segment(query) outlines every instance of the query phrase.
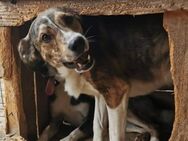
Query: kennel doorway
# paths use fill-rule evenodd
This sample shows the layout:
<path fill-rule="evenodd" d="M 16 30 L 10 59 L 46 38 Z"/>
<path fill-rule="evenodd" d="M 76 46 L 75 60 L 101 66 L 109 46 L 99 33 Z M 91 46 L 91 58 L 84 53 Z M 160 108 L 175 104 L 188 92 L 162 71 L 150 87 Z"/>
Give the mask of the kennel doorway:
<path fill-rule="evenodd" d="M 53 6 L 62 6 L 69 7 L 74 9 L 83 15 L 126 15 L 124 14 L 136 15 L 156 13 L 164 13 L 164 26 L 169 35 L 170 47 L 171 67 L 174 83 L 175 93 L 176 115 L 174 126 L 170 141 L 188 141 L 188 118 L 188 105 L 187 101 L 188 97 L 187 93 L 188 89 L 188 64 L 187 66 L 188 58 L 187 42 L 186 38 L 188 31 L 188 2 L 185 0 L 180 1 L 176 0 L 173 1 L 169 0 L 149 1 L 145 0 L 141 2 L 139 0 L 133 1 L 128 0 L 128 1 L 121 0 L 121 1 L 112 0 L 96 1 L 90 0 L 84 1 L 80 0 L 76 1 L 61 1 L 55 0 L 52 2 L 45 0 L 37 1 L 21 0 L 19 1 L 6 1 L 0 2 L 0 45 L 1 43 L 0 52 L 0 62 L 3 67 L 4 72 L 3 74 L 3 78 L 5 86 L 5 97 L 6 95 L 5 103 L 8 103 L 5 110 L 7 115 L 11 114 L 11 116 L 6 116 L 7 123 L 6 126 L 6 134 L 12 135 L 13 139 L 17 136 L 22 136 L 23 138 L 27 138 L 29 133 L 34 140 L 38 136 L 39 132 L 48 121 L 48 104 L 47 97 L 44 96 L 43 89 L 45 82 L 41 82 L 42 80 L 38 74 L 35 74 L 28 69 L 20 62 L 17 51 L 17 45 L 20 38 L 24 36 L 24 31 L 26 27 L 21 26 L 25 22 L 30 20 L 37 15 L 40 11 Z M 24 104 L 33 105 L 30 107 L 23 106 Z M 19 34 L 18 27 L 22 30 Z M 26 92 L 28 97 L 24 97 Z M 36 101 L 44 101 L 42 102 L 36 103 Z M 40 107 L 47 107 L 46 109 Z M 41 113 L 40 116 L 36 114 Z M 28 117 L 32 115 L 32 118 Z M 29 119 L 35 119 L 33 120 L 27 120 Z M 40 83 L 36 83 L 40 81 Z"/>

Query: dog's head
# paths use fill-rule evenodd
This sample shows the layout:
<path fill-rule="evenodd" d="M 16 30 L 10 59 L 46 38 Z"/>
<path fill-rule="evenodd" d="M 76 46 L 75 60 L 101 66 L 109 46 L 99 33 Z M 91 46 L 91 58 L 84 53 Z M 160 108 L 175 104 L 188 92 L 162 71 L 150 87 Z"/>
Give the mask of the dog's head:
<path fill-rule="evenodd" d="M 82 33 L 82 29 L 78 15 L 74 12 L 70 10 L 62 8 L 52 8 L 54 9 L 49 9 L 40 14 L 34 21 L 31 26 L 29 31 L 26 37 L 21 40 L 18 48 L 20 56 L 24 63 L 27 64 L 35 70 L 39 69 L 52 68 L 57 69 L 61 67 L 65 67 L 70 69 L 73 68 L 80 72 L 86 71 L 91 68 L 93 64 L 93 60 L 88 53 L 89 49 L 89 45 L 87 40 Z"/>

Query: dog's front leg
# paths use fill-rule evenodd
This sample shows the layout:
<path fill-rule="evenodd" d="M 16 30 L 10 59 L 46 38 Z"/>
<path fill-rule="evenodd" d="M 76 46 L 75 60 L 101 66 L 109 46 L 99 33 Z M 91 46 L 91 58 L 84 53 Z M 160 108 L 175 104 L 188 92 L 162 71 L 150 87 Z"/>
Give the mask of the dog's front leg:
<path fill-rule="evenodd" d="M 55 121 L 52 121 L 44 130 L 37 141 L 50 141 L 53 136 L 54 138 L 54 135 L 58 132 L 59 128 L 59 122 Z"/>
<path fill-rule="evenodd" d="M 102 95 L 99 95 L 95 96 L 95 110 L 94 117 L 93 128 L 94 134 L 93 141 L 105 141 L 106 135 L 107 137 L 107 131 L 108 133 L 107 128 L 108 121 L 107 112 L 106 105 L 104 97 Z"/>
<path fill-rule="evenodd" d="M 109 121 L 109 136 L 110 140 L 108 141 L 125 141 L 125 135 L 126 119 L 127 111 L 128 99 L 128 95 L 126 94 L 125 93 L 121 100 L 121 102 L 117 107 L 113 108 L 109 106 L 107 106 L 108 115 Z"/>
<path fill-rule="evenodd" d="M 85 120 L 79 127 L 74 130 L 66 137 L 60 140 L 61 141 L 72 141 L 85 140 L 86 138 L 90 138 L 90 141 L 91 141 L 91 139 L 93 132 L 93 122 L 94 112 L 95 106 L 95 102 L 93 98 L 90 99 L 92 99 L 89 106 L 89 111 L 87 116 Z"/>

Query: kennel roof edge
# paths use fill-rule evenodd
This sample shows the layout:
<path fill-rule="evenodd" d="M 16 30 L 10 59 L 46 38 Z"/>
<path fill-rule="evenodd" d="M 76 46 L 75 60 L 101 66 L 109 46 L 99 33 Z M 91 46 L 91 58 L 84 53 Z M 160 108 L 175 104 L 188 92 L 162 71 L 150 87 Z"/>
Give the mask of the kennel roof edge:
<path fill-rule="evenodd" d="M 104 1 L 96 0 L 52 0 L 54 1 L 46 0 L 19 0 L 16 4 L 12 4 L 7 0 L 2 0 L 4 1 L 0 1 L 0 26 L 17 26 L 21 25 L 25 22 L 32 19 L 33 18 L 41 11 L 42 11 L 47 8 L 52 7 L 60 6 L 69 7 L 76 10 L 79 14 L 84 15 L 123 15 L 127 14 L 136 15 L 142 14 L 157 13 L 161 13 L 167 11 L 172 11 L 181 9 L 184 10 L 188 10 L 188 1 L 186 0 L 157 0 L 159 1 L 153 0 L 133 0 L 135 1 L 129 0 L 102 0 Z"/>

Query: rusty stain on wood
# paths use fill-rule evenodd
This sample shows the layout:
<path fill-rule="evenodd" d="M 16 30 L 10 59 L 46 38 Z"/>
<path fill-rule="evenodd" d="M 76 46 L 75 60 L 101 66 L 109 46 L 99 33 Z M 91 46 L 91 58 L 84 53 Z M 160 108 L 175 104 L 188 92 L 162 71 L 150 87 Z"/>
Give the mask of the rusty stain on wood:
<path fill-rule="evenodd" d="M 187 136 L 188 130 L 188 79 L 188 42 L 187 38 L 188 34 L 188 11 L 175 11 L 173 12 L 166 12 L 164 15 L 164 26 L 166 29 L 168 33 L 169 37 L 170 49 L 171 69 L 172 74 L 174 83 L 175 97 L 175 103 L 176 107 L 175 110 L 176 114 L 175 115 L 175 120 L 172 135 L 170 139 L 170 141 L 187 141 L 188 139 L 188 134 Z"/>
<path fill-rule="evenodd" d="M 0 27 L 0 42 L 1 46 L 0 51 L 1 56 L 0 57 L 0 63 L 3 67 L 4 71 L 4 77 L 3 75 L 5 90 L 5 102 L 8 103 L 6 107 L 7 117 L 7 133 L 14 133 L 14 134 L 26 136 L 25 118 L 23 110 L 22 100 L 21 96 L 20 83 L 20 73 L 18 69 L 18 67 L 16 63 L 16 58 L 13 47 L 11 43 L 11 28 L 9 27 Z"/>
<path fill-rule="evenodd" d="M 123 15 L 128 14 L 135 15 L 139 14 L 158 13 L 180 9 L 183 9 L 188 10 L 188 1 L 186 0 L 157 0 L 159 1 L 153 0 L 146 0 L 142 1 L 138 0 L 131 1 L 133 0 L 105 0 L 101 1 L 95 0 L 61 0 L 53 0 L 55 1 L 47 0 L 35 0 L 31 1 L 27 0 L 20 0 L 14 5 L 7 1 L 0 2 L 0 26 L 17 26 L 21 25 L 26 21 L 30 20 L 43 10 L 51 7 L 62 6 L 74 9 L 76 11 L 80 14 L 83 15 Z"/>

